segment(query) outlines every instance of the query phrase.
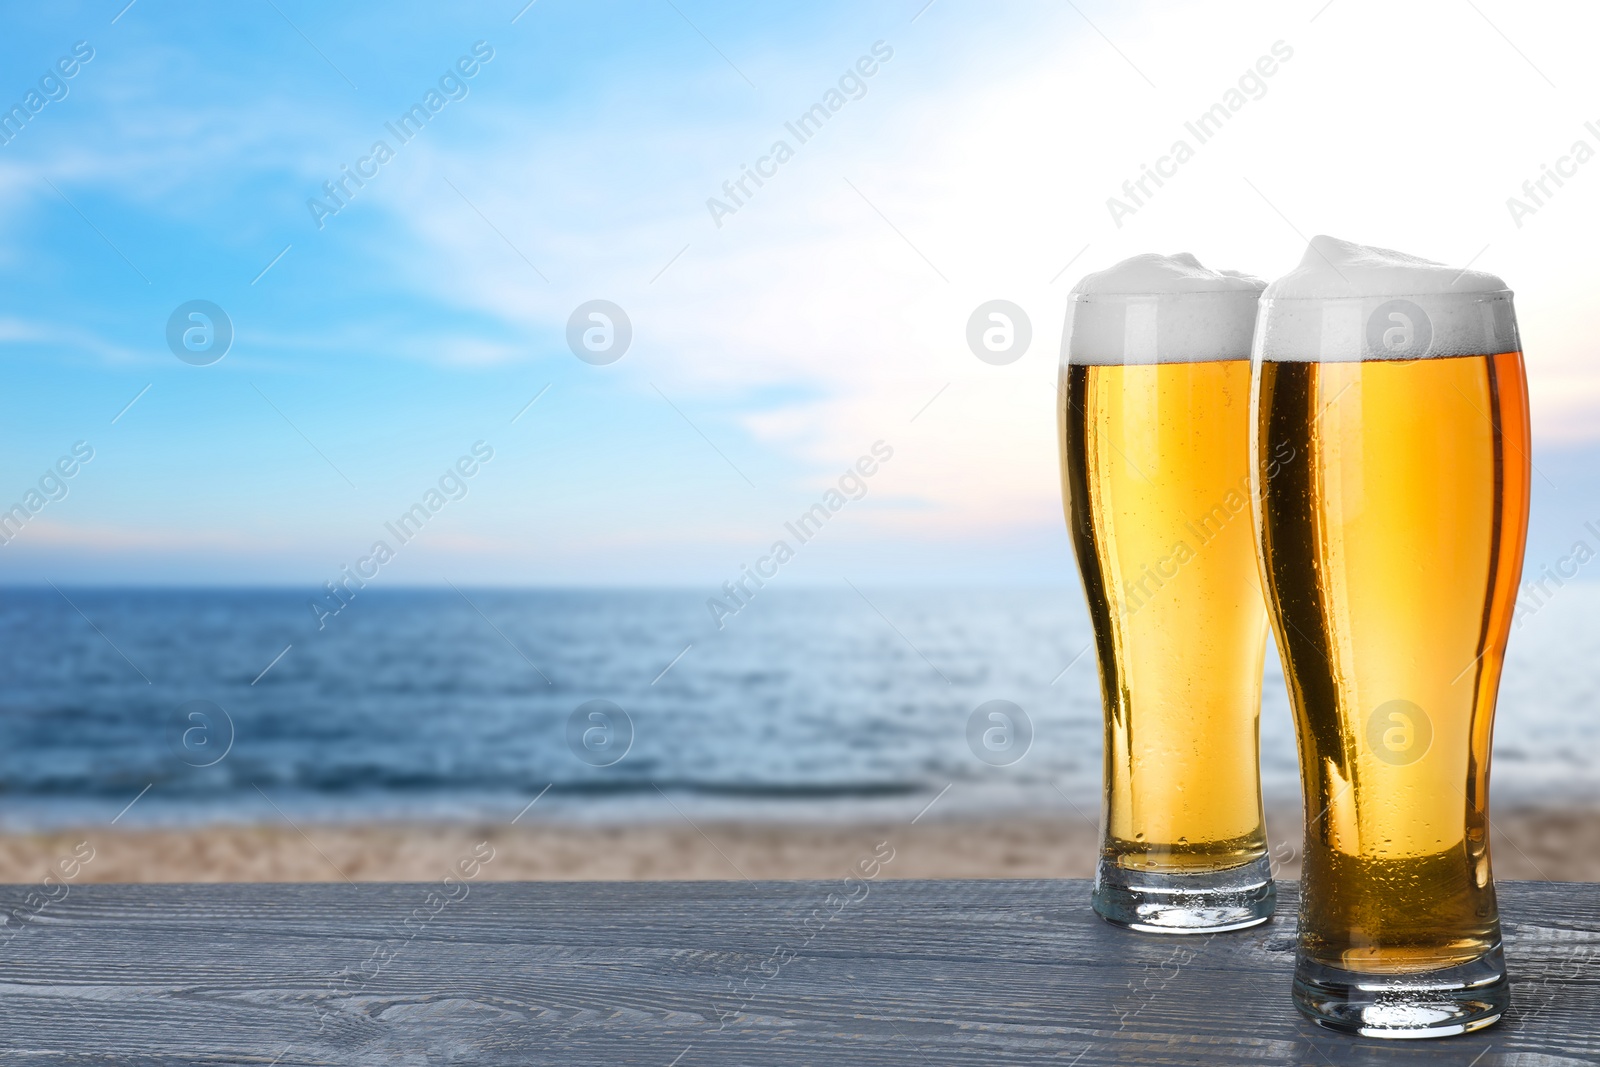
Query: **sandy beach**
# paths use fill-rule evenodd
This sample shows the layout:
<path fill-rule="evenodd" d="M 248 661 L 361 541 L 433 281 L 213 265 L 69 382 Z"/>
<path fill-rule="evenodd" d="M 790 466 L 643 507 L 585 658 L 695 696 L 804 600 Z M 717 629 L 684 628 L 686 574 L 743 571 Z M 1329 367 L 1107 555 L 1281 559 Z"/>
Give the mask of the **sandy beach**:
<path fill-rule="evenodd" d="M 0 836 L 0 882 L 35 883 L 89 845 L 94 858 L 80 864 L 73 882 L 420 881 L 443 878 L 461 858 L 482 854 L 481 841 L 494 849 L 477 878 L 494 880 L 817 879 L 840 877 L 858 860 L 891 847 L 894 859 L 883 865 L 882 878 L 1086 877 L 1092 873 L 1097 830 L 1085 819 L 1017 818 L 850 826 L 728 823 L 586 826 L 570 824 L 481 825 L 459 824 L 381 824 L 292 827 L 286 824 L 168 829 L 87 829 Z M 1503 879 L 1600 881 L 1600 810 L 1524 810 L 1505 812 L 1494 821 L 1493 850 L 1496 877 Z M 1269 817 L 1269 831 L 1283 878 L 1298 876 L 1299 829 L 1296 812 Z"/>

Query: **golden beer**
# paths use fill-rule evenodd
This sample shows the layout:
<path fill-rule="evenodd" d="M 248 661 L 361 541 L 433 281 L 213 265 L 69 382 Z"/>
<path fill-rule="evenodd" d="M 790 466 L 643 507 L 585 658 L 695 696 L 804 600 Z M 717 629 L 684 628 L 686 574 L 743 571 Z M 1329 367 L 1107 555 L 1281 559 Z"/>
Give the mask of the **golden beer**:
<path fill-rule="evenodd" d="M 1093 622 L 1105 702 L 1106 857 L 1122 867 L 1175 873 L 1245 864 L 1266 854 L 1258 769 L 1258 708 L 1267 623 L 1260 588 L 1249 508 L 1248 359 L 1137 366 L 1070 366 L 1063 371 L 1062 470 L 1067 519 Z"/>
<path fill-rule="evenodd" d="M 1149 294 L 1084 294 L 1074 297 L 1072 349 L 1061 370 L 1058 415 L 1064 510 L 1092 622 L 1103 699 L 1105 731 L 1102 837 L 1094 900 L 1096 911 L 1114 923 L 1144 930 L 1191 932 L 1238 928 L 1265 921 L 1275 902 L 1268 866 L 1258 767 L 1258 730 L 1262 665 L 1267 629 L 1249 505 L 1250 470 L 1248 337 L 1254 322 L 1256 287 L 1240 285 L 1215 291 Z"/>
<path fill-rule="evenodd" d="M 1489 853 L 1488 788 L 1492 720 L 1523 555 L 1529 500 L 1528 391 L 1507 292 L 1406 298 L 1330 301 L 1321 311 L 1322 355 L 1288 351 L 1296 329 L 1274 332 L 1274 314 L 1308 316 L 1308 305 L 1265 300 L 1255 387 L 1255 497 L 1262 570 L 1296 720 L 1306 816 L 1296 1000 L 1320 1024 L 1375 1036 L 1441 1036 L 1489 1025 L 1504 1011 L 1507 990 Z M 1341 358 L 1360 347 L 1363 359 L 1331 358 L 1327 339 L 1366 317 L 1368 342 L 1332 351 Z M 1387 358 L 1385 337 L 1413 358 Z M 1268 469 L 1269 460 L 1288 451 L 1297 459 Z"/>

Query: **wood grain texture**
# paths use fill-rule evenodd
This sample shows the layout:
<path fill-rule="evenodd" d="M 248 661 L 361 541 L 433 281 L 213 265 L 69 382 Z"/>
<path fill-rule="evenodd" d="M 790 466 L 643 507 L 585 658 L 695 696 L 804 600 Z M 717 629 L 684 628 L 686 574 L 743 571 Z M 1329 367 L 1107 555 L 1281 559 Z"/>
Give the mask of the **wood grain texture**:
<path fill-rule="evenodd" d="M 606 1064 L 942 1065 L 953 1063 L 1099 1065 L 1321 1065 L 1418 1063 L 1511 1067 L 1600 1064 L 1600 884 L 1502 883 L 1501 900 L 1515 985 L 1513 1014 L 1483 1035 L 1410 1044 L 1346 1039 L 1302 1023 L 1289 999 L 1295 885 L 1282 883 L 1279 919 L 1257 930 L 1206 937 L 1162 937 L 1118 932 L 1091 915 L 1086 881 L 1032 881 L 720 882 L 716 883 L 479 883 L 437 912 L 440 886 L 420 884 L 77 886 L 39 912 L 27 886 L 0 886 L 0 1020 L 0 1064 Z"/>

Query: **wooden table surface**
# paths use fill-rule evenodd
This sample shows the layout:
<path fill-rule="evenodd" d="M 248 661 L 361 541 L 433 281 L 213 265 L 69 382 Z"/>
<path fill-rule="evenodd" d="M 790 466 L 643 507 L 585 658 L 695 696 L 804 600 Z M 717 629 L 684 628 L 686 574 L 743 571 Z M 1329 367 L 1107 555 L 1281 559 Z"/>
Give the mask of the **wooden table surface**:
<path fill-rule="evenodd" d="M 1513 1013 L 1483 1034 L 1425 1042 L 1354 1041 L 1303 1023 L 1289 1001 L 1295 885 L 1281 884 L 1280 918 L 1252 931 L 1197 937 L 1142 936 L 1113 929 L 1090 914 L 1086 881 L 830 881 L 826 882 L 170 885 L 76 886 L 41 908 L 41 887 L 1 886 L 0 1064 L 371 1064 L 940 1065 L 945 1064 L 1182 1065 L 1418 1063 L 1518 1067 L 1600 1063 L 1600 884 L 1504 883 L 1500 895 L 1515 988 Z"/>

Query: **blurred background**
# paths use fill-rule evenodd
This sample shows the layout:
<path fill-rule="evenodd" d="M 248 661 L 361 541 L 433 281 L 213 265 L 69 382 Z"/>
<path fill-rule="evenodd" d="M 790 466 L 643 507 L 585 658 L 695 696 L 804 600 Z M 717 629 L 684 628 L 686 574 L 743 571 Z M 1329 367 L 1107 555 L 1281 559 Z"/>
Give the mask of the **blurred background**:
<path fill-rule="evenodd" d="M 89 841 L 79 880 L 434 878 L 474 840 L 498 843 L 487 877 L 833 877 L 878 840 L 898 843 L 890 875 L 1088 874 L 1098 816 L 1100 709 L 1086 616 L 1061 516 L 1054 436 L 1054 376 L 1067 290 L 1079 276 L 1141 251 L 1192 252 L 1208 265 L 1276 277 L 1322 232 L 1499 273 L 1515 291 L 1531 381 L 1537 473 L 1523 598 L 1504 682 L 1495 750 L 1496 865 L 1502 876 L 1600 878 L 1595 700 L 1600 681 L 1600 381 L 1590 320 L 1600 265 L 1583 239 L 1600 224 L 1600 77 L 1588 53 L 1600 13 L 1572 5 L 1473 0 L 1229 4 L 912 0 L 876 4 L 622 0 L 323 5 L 277 0 L 228 5 L 118 0 L 9 11 L 0 66 L 0 597 L 0 878 L 30 881 Z M 1295 762 L 1282 674 L 1268 655 L 1262 767 L 1285 874 L 1295 869 Z M 968 318 L 998 299 L 1020 326 L 1001 357 L 968 344 Z M 1016 726 L 1003 759 L 972 738 L 994 700 Z M 1182 140 L 1189 150 L 1163 182 L 1139 181 Z"/>

